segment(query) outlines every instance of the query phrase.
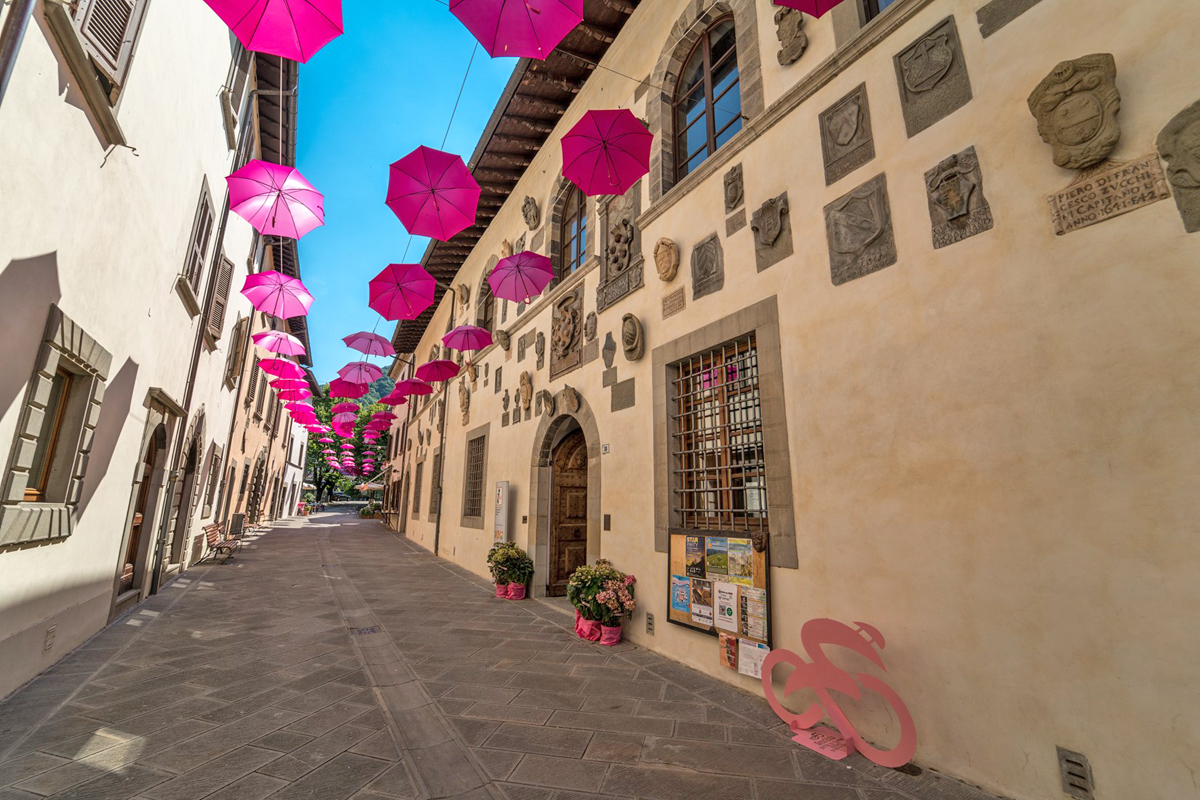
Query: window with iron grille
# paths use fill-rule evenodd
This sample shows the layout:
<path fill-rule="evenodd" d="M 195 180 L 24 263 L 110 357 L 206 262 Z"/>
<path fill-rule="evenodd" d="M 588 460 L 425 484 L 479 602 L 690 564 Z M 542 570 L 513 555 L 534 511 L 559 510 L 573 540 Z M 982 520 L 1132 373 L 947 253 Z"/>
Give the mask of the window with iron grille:
<path fill-rule="evenodd" d="M 486 438 L 481 436 L 468 442 L 467 451 L 467 469 L 465 487 L 464 509 L 463 514 L 467 517 L 481 517 L 483 512 L 483 481 L 485 462 L 485 452 Z"/>
<path fill-rule="evenodd" d="M 673 467 L 676 476 L 673 504 L 676 522 L 685 530 L 706 530 L 737 532 L 769 531 L 763 430 L 759 384 L 759 365 L 754 333 L 678 362 L 674 388 L 675 402 L 672 411 Z"/>
<path fill-rule="evenodd" d="M 424 462 L 421 462 L 416 465 L 414 482 L 413 503 L 413 514 L 415 518 L 420 513 L 423 470 Z"/>
<path fill-rule="evenodd" d="M 441 467 L 442 459 L 440 454 L 435 454 L 433 458 L 431 481 L 430 515 L 432 519 L 440 514 L 441 491 L 440 493 L 441 477 Z"/>

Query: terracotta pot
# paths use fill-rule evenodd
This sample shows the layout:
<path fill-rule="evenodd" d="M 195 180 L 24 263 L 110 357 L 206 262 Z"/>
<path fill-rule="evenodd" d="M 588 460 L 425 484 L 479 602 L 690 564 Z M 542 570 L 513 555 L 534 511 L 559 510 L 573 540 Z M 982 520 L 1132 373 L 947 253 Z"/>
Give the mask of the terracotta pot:
<path fill-rule="evenodd" d="M 508 584 L 496 583 L 495 586 L 495 597 L 500 598 L 506 598 L 508 594 Z"/>
<path fill-rule="evenodd" d="M 619 624 L 611 627 L 602 625 L 600 627 L 601 633 L 599 641 L 600 645 L 613 646 L 619 644 L 622 639 L 622 626 Z"/>
<path fill-rule="evenodd" d="M 526 594 L 526 585 L 523 583 L 509 583 L 507 589 L 507 597 L 511 600 L 521 600 L 525 598 Z"/>
<path fill-rule="evenodd" d="M 590 641 L 598 641 L 601 636 L 600 625 L 598 621 L 593 621 L 584 619 L 577 610 L 576 615 L 576 623 L 575 630 L 578 637 Z"/>

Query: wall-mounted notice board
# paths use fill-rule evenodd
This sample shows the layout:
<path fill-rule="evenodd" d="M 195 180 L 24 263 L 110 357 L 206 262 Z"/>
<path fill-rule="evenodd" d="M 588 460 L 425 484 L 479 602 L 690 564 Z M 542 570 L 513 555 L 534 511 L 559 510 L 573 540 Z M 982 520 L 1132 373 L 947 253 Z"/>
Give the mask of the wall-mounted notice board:
<path fill-rule="evenodd" d="M 751 538 L 698 532 L 694 533 L 672 533 L 670 537 L 668 620 L 713 635 L 725 634 L 770 646 L 768 575 L 768 552 L 755 550 Z"/>

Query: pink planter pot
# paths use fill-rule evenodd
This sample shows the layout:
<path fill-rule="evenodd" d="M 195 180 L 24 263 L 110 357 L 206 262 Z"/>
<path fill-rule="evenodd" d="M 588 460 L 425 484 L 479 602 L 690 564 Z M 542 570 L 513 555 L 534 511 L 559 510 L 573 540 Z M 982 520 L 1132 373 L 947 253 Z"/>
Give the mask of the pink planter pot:
<path fill-rule="evenodd" d="M 601 637 L 601 627 L 599 622 L 584 619 L 577 610 L 576 615 L 576 620 L 575 631 L 578 637 L 590 641 L 598 641 Z"/>
<path fill-rule="evenodd" d="M 500 598 L 506 598 L 508 595 L 508 584 L 495 583 L 495 597 Z"/>
<path fill-rule="evenodd" d="M 510 583 L 507 587 L 507 598 L 511 600 L 521 600 L 525 598 L 526 594 L 526 585 L 523 583 Z"/>
<path fill-rule="evenodd" d="M 622 626 L 618 624 L 612 627 L 606 626 L 600 626 L 601 633 L 599 641 L 600 645 L 613 646 L 619 644 L 622 639 Z"/>

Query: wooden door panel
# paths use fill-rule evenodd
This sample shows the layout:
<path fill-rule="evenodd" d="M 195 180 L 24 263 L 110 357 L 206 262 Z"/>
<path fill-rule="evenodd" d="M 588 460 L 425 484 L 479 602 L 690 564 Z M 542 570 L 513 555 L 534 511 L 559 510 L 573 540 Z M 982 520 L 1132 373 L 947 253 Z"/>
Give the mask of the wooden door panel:
<path fill-rule="evenodd" d="M 551 460 L 552 468 L 552 486 L 550 532 L 550 574 L 548 578 L 548 595 L 564 595 L 571 572 L 587 563 L 587 470 L 586 445 L 582 432 L 576 432 L 563 441 L 555 450 Z"/>

